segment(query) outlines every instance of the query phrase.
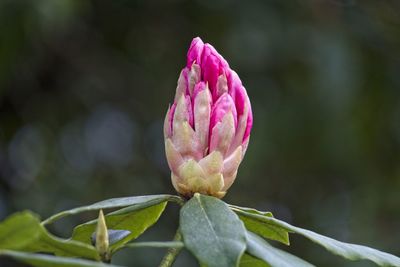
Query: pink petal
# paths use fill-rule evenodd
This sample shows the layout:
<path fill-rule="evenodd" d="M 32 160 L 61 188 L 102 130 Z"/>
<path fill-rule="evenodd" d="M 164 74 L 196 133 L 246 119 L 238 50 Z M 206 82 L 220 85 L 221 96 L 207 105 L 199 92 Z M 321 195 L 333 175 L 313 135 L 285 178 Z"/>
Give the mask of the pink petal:
<path fill-rule="evenodd" d="M 239 77 L 235 71 L 231 70 L 225 75 L 227 75 L 228 87 L 229 93 L 235 101 L 236 97 L 236 92 L 241 86 L 242 88 L 242 83 Z"/>
<path fill-rule="evenodd" d="M 242 146 L 242 158 L 243 158 L 247 150 L 249 142 L 250 136 L 249 136 L 245 139 L 244 140 Z"/>
<path fill-rule="evenodd" d="M 237 87 L 235 91 L 235 104 L 238 114 L 238 116 L 242 115 L 244 112 L 245 105 L 248 104 L 248 99 L 246 91 L 244 87 L 242 85 L 241 87 Z"/>
<path fill-rule="evenodd" d="M 237 87 L 235 94 L 235 105 L 237 110 L 238 118 L 246 112 L 246 125 L 242 141 L 247 138 L 250 134 L 253 122 L 253 118 L 250 101 L 247 95 L 247 93 L 244 87 L 240 86 L 241 87 Z"/>
<path fill-rule="evenodd" d="M 203 157 L 203 153 L 201 145 L 199 140 L 196 134 L 192 128 L 186 120 L 182 122 L 174 122 L 174 132 L 172 136 L 172 141 L 176 149 L 184 159 L 192 159 L 199 160 Z"/>
<path fill-rule="evenodd" d="M 229 64 L 227 62 L 217 51 L 211 44 L 206 43 L 203 48 L 209 52 L 206 52 L 214 56 L 218 59 L 219 63 L 220 66 L 226 71 L 228 71 L 229 67 Z"/>
<path fill-rule="evenodd" d="M 249 111 L 248 105 L 245 105 L 244 112 L 243 110 L 244 113 L 238 117 L 238 122 L 234 139 L 231 144 L 231 146 L 228 151 L 227 155 L 230 155 L 237 147 L 242 145 L 244 139 L 244 135 L 246 130 Z"/>
<path fill-rule="evenodd" d="M 198 37 L 197 37 L 192 40 L 189 50 L 187 54 L 187 67 L 190 68 L 193 63 L 194 62 L 196 62 L 198 64 L 202 63 L 201 62 L 202 54 L 204 46 L 204 44 L 202 40 Z"/>
<path fill-rule="evenodd" d="M 212 133 L 210 139 L 209 151 L 212 152 L 216 150 L 220 152 L 224 156 L 230 147 L 233 139 L 235 135 L 234 117 L 231 111 L 228 111 L 224 116 L 222 120 L 215 125 L 212 129 Z"/>
<path fill-rule="evenodd" d="M 199 82 L 200 82 L 201 76 L 201 70 L 199 65 L 194 63 L 191 67 L 187 77 L 187 94 L 190 94 L 188 95 L 193 96 L 193 93 L 195 85 Z"/>
<path fill-rule="evenodd" d="M 229 92 L 228 91 L 227 79 L 225 75 L 223 74 L 218 77 L 216 89 L 216 98 L 218 98 L 225 93 Z"/>
<path fill-rule="evenodd" d="M 171 129 L 170 135 L 174 134 L 173 133 L 173 120 L 175 113 L 176 107 L 176 103 L 174 103 L 170 108 L 168 113 L 167 113 L 169 125 L 170 125 L 170 131 Z"/>
<path fill-rule="evenodd" d="M 214 91 L 218 76 L 219 76 L 219 65 L 218 58 L 213 55 L 211 55 L 210 49 L 206 46 L 204 50 L 201 65 L 202 72 L 202 76 L 203 80 L 207 82 L 212 93 L 214 100 Z"/>
<path fill-rule="evenodd" d="M 250 103 L 250 100 L 248 105 L 249 107 L 249 113 L 247 119 L 247 125 L 245 133 L 243 139 L 243 144 L 246 140 L 247 139 L 248 141 L 248 136 L 249 138 L 250 134 L 253 124 L 253 118 L 252 111 Z"/>
<path fill-rule="evenodd" d="M 223 175 L 225 184 L 223 190 L 226 190 L 231 186 L 235 179 L 237 174 L 237 171 L 242 160 L 242 148 L 240 145 L 229 157 L 224 160 Z"/>
<path fill-rule="evenodd" d="M 223 175 L 225 176 L 229 176 L 236 172 L 242 160 L 243 156 L 243 151 L 242 146 L 238 146 L 231 155 L 224 159 Z"/>
<path fill-rule="evenodd" d="M 193 109 L 191 99 L 189 95 L 187 95 L 186 98 L 187 109 L 189 114 L 189 123 L 192 128 L 193 128 L 194 124 L 193 113 Z"/>
<path fill-rule="evenodd" d="M 170 168 L 173 172 L 177 173 L 179 168 L 183 162 L 183 159 L 181 155 L 176 148 L 172 142 L 169 138 L 165 140 L 165 149 L 167 161 Z"/>
<path fill-rule="evenodd" d="M 175 133 L 175 125 L 176 123 L 180 123 L 186 121 L 193 127 L 193 113 L 190 96 L 186 95 L 186 96 L 182 94 L 177 102 L 174 114 L 172 126 L 173 126 L 173 133 Z"/>
<path fill-rule="evenodd" d="M 189 69 L 187 68 L 182 69 L 182 70 L 178 79 L 177 85 L 174 102 L 178 102 L 179 98 L 182 94 L 188 94 L 188 75 Z"/>
<path fill-rule="evenodd" d="M 210 125 L 210 129 L 212 129 L 216 124 L 217 123 L 222 120 L 223 116 L 228 112 L 231 111 L 235 121 L 235 128 L 237 124 L 237 112 L 233 100 L 229 94 L 227 93 L 226 93 L 221 96 L 213 106 Z"/>
<path fill-rule="evenodd" d="M 221 74 L 224 74 L 229 71 L 229 66 L 225 59 L 209 44 L 205 44 L 203 50 L 201 66 L 202 70 L 202 76 L 204 81 L 208 82 L 211 91 L 213 96 L 213 99 L 216 100 L 216 95 L 215 91 L 216 89 L 216 85 L 218 78 Z"/>
<path fill-rule="evenodd" d="M 209 128 L 211 112 L 211 105 L 212 99 L 208 88 L 204 82 L 200 82 L 195 86 L 194 93 L 194 116 L 195 130 L 198 137 L 202 146 L 204 154 L 208 146 Z"/>
<path fill-rule="evenodd" d="M 171 123 L 170 119 L 171 117 L 170 113 L 171 111 L 171 107 L 169 107 L 166 114 L 164 121 L 164 124 L 163 128 L 164 136 L 165 139 L 171 137 L 172 133 Z"/>
<path fill-rule="evenodd" d="M 194 89 L 192 97 L 193 97 L 194 100 L 197 96 L 197 94 L 205 89 L 209 90 L 208 89 L 208 85 L 203 81 L 201 81 L 197 84 L 196 84 Z M 210 104 L 212 104 L 211 102 Z"/>

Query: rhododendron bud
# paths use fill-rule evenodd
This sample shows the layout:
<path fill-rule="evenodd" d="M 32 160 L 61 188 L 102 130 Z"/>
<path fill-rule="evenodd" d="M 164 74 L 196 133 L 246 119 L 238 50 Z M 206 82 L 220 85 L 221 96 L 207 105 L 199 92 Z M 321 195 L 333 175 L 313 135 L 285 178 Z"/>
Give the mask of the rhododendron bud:
<path fill-rule="evenodd" d="M 177 86 L 174 102 L 169 108 L 165 119 L 164 130 L 166 156 L 171 172 L 172 183 L 178 193 L 189 198 L 196 192 L 222 198 L 236 178 L 238 167 L 242 160 L 248 145 L 253 120 L 249 98 L 238 76 L 229 66 L 225 59 L 209 44 L 204 44 L 200 38 L 194 38 L 187 54 L 187 63 L 185 68 L 181 71 Z"/>
<path fill-rule="evenodd" d="M 97 223 L 96 234 L 96 239 L 95 246 L 102 260 L 102 261 L 109 262 L 110 258 L 109 251 L 109 240 L 108 231 L 104 215 L 102 210 L 100 210 L 98 219 Z"/>

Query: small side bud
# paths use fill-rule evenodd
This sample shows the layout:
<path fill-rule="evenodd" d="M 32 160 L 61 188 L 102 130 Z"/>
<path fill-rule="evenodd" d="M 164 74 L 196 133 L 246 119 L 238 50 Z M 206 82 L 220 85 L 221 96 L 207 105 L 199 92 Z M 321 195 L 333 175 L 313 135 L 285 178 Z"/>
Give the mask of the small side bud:
<path fill-rule="evenodd" d="M 110 260 L 109 247 L 109 242 L 108 231 L 104 215 L 102 210 L 100 210 L 97 224 L 96 235 L 96 239 L 95 246 L 103 262 L 109 262 Z"/>

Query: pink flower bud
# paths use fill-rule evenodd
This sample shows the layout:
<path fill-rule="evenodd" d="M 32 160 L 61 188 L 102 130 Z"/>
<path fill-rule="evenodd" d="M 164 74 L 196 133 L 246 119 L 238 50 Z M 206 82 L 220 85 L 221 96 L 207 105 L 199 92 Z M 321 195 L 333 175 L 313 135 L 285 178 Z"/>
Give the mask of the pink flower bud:
<path fill-rule="evenodd" d="M 236 178 L 238 168 L 244 156 L 248 144 L 253 121 L 250 101 L 238 75 L 231 69 L 225 59 L 209 44 L 204 44 L 201 39 L 198 37 L 193 39 L 187 55 L 187 66 L 182 70 L 178 81 L 174 103 L 169 108 L 165 118 L 164 131 L 166 155 L 171 172 L 172 183 L 177 192 L 188 198 L 197 192 L 222 198 Z"/>

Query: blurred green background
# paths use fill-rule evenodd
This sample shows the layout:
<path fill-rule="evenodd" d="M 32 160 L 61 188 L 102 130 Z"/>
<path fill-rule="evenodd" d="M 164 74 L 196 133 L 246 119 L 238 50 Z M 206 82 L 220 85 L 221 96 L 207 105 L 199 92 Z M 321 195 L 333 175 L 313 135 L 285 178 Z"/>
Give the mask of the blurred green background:
<path fill-rule="evenodd" d="M 0 9 L 0 220 L 17 210 L 30 209 L 46 217 L 58 211 L 112 197 L 164 193 L 174 193 L 164 155 L 162 124 L 168 105 L 173 99 L 178 75 L 185 62 L 186 52 L 192 38 L 197 36 L 214 45 L 241 77 L 251 99 L 255 119 L 250 145 L 236 181 L 224 200 L 230 203 L 272 211 L 278 218 L 341 240 L 369 245 L 400 256 L 400 1 L 315 0 L 293 1 L 221 1 L 209 0 L 187 1 L 141 1 L 35 0 L 27 1 L 1 0 Z M 319 266 L 374 266 L 366 262 L 345 262 L 300 237 L 293 236 L 290 251 Z M 124 250 L 116 256 L 113 262 L 132 266 L 156 266 L 165 251 L 157 249 Z M 177 226 L 177 208 L 171 205 L 158 224 L 143 235 L 140 240 L 170 240 Z M 61 236 L 68 237 L 74 224 L 94 218 L 96 214 L 84 214 L 58 222 L 51 230 Z M 186 251 L 178 260 L 176 266 L 197 266 Z M 1 266 L 18 266 L 9 260 L 0 259 Z"/>

